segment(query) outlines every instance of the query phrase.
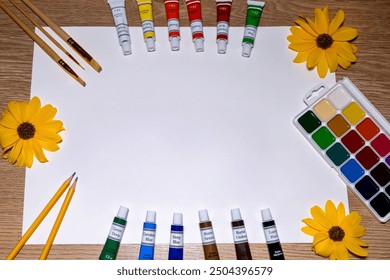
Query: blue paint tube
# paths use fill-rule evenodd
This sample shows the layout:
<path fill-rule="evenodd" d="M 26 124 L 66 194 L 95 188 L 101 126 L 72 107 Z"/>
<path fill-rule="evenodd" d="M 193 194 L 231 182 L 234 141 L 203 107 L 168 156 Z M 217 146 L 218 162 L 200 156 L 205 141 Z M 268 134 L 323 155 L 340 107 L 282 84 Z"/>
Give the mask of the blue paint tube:
<path fill-rule="evenodd" d="M 153 260 L 154 258 L 155 239 L 156 231 L 156 213 L 155 211 L 151 211 L 147 211 L 146 219 L 143 225 L 143 230 L 141 243 L 139 255 L 139 260 Z"/>
<path fill-rule="evenodd" d="M 183 243 L 184 245 L 183 238 L 183 218 L 182 213 L 174 213 L 173 216 L 173 222 L 171 226 L 170 242 L 169 249 L 168 260 L 183 260 Z"/>

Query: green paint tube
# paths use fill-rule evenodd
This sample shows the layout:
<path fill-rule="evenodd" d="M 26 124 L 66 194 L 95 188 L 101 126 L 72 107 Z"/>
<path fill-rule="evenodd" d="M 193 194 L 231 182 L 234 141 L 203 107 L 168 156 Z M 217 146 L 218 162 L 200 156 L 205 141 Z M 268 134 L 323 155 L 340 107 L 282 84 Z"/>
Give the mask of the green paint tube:
<path fill-rule="evenodd" d="M 127 218 L 129 209 L 125 207 L 120 206 L 120 208 L 117 215 L 114 219 L 106 241 L 102 251 L 100 255 L 99 260 L 115 260 L 119 249 L 122 238 L 127 222 Z"/>
<path fill-rule="evenodd" d="M 255 41 L 257 30 L 260 20 L 265 3 L 264 2 L 248 0 L 247 3 L 247 11 L 246 20 L 243 39 L 242 46 L 242 56 L 249 57 Z"/>

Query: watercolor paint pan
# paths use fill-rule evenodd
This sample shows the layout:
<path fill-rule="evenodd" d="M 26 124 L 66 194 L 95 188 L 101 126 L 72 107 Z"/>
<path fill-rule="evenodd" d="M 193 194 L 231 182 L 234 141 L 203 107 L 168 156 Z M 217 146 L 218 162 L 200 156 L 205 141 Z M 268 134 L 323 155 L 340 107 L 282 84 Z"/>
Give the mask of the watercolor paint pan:
<path fill-rule="evenodd" d="M 330 166 L 336 170 L 339 176 L 380 222 L 385 223 L 390 219 L 390 124 L 349 79 L 345 78 L 329 88 L 325 85 L 318 86 L 305 95 L 304 101 L 308 107 L 295 117 L 293 122 L 296 127 L 306 139 Z"/>

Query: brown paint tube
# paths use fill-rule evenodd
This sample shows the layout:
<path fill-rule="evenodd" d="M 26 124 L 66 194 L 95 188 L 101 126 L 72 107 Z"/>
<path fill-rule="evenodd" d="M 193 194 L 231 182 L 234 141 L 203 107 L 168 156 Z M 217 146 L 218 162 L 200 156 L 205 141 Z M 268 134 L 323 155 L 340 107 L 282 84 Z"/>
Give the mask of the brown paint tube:
<path fill-rule="evenodd" d="M 208 211 L 206 210 L 200 210 L 198 211 L 199 217 L 200 224 L 199 222 L 199 224 L 201 235 L 205 260 L 220 260 L 213 229 L 212 223 L 209 218 Z"/>
<path fill-rule="evenodd" d="M 244 222 L 241 216 L 240 210 L 241 209 L 237 208 L 235 209 L 231 209 L 231 213 L 232 223 L 231 221 L 234 242 L 236 255 L 237 260 L 252 260 L 252 257 L 250 249 Z"/>

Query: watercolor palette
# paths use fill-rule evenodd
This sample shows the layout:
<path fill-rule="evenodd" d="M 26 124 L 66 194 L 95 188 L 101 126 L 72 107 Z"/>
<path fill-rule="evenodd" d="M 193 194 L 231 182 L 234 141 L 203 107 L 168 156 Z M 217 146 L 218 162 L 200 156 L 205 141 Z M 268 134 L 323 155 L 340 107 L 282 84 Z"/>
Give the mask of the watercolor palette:
<path fill-rule="evenodd" d="M 390 218 L 390 125 L 387 121 L 347 77 L 329 89 L 324 85 L 320 85 L 304 96 L 304 102 L 309 106 L 293 120 L 294 124 L 307 140 L 327 162 L 331 167 L 335 169 L 348 186 L 361 200 L 380 222 L 387 222 Z"/>

